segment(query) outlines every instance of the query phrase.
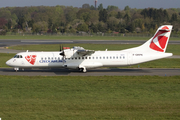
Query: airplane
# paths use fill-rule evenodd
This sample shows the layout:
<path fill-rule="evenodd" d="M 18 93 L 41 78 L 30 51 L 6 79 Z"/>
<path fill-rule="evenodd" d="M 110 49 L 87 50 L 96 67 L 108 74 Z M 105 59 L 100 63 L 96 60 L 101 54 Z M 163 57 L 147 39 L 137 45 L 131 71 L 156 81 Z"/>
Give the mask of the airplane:
<path fill-rule="evenodd" d="M 82 72 L 87 72 L 87 69 L 91 69 L 101 67 L 111 67 L 128 66 L 146 62 L 163 58 L 169 57 L 173 55 L 172 53 L 165 53 L 170 36 L 172 29 L 173 25 L 164 25 L 160 27 L 159 27 L 153 37 L 143 44 L 137 47 L 132 48 L 123 50 L 115 51 L 108 51 L 107 49 L 104 51 L 97 51 L 84 49 L 83 47 L 77 47 L 62 49 L 60 51 L 54 52 L 28 52 L 28 50 L 25 52 L 18 53 L 12 58 L 6 62 L 6 65 L 13 67 L 15 71 L 18 71 L 21 67 L 22 71 L 25 68 L 51 68 L 55 67 L 59 68 L 62 67 L 70 69 L 76 69 Z"/>

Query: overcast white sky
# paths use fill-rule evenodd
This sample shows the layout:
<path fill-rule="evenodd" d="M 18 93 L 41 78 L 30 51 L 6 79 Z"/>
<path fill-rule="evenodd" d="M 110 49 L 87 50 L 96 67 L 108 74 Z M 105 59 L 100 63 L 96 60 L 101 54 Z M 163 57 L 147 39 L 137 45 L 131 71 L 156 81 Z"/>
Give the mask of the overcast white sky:
<path fill-rule="evenodd" d="M 125 9 L 123 8 L 128 5 L 129 7 L 134 8 L 146 8 L 150 7 L 157 8 L 180 8 L 180 0 L 98 0 L 97 4 L 98 6 L 101 2 L 102 3 L 104 8 L 107 8 L 108 5 L 112 5 L 117 6 L 121 9 Z M 40 5 L 47 6 L 53 6 L 60 5 L 69 6 L 78 7 L 82 7 L 83 4 L 87 3 L 91 5 L 94 5 L 94 0 L 0 0 L 0 7 L 5 7 L 10 6 L 8 7 L 12 7 L 35 6 L 42 6 Z"/>

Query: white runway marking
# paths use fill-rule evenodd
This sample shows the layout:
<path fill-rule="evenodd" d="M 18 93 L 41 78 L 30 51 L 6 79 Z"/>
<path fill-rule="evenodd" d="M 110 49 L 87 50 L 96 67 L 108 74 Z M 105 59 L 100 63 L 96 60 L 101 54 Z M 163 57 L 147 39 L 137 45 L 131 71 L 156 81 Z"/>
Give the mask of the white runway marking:
<path fill-rule="evenodd" d="M 61 42 L 59 43 L 64 42 L 69 42 L 73 43 L 73 41 L 68 41 L 70 40 L 64 41 L 40 41 L 28 40 L 23 40 L 20 42 L 34 42 L 32 43 L 37 42 L 43 43 L 46 42 Z"/>

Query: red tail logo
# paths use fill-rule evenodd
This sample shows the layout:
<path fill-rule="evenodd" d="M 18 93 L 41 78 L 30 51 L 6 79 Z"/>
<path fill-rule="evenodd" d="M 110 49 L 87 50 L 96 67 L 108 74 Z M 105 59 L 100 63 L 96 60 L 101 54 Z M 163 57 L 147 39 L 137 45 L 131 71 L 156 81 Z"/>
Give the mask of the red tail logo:
<path fill-rule="evenodd" d="M 150 47 L 152 49 L 160 52 L 164 52 L 164 48 L 165 49 L 168 38 L 169 37 L 167 37 L 161 34 L 165 33 L 170 32 L 166 30 L 170 29 L 166 26 L 164 27 L 160 30 L 159 30 L 155 36 L 153 38 L 151 42 Z"/>
<path fill-rule="evenodd" d="M 25 59 L 31 64 L 34 65 L 36 60 L 36 57 L 38 56 L 34 55 L 27 55 L 26 57 L 25 55 Z"/>

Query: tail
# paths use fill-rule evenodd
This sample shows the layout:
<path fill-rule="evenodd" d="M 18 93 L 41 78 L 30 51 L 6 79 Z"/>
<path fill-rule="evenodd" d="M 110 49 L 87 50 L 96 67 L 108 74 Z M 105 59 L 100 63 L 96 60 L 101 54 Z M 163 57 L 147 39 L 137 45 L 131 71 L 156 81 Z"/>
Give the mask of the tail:
<path fill-rule="evenodd" d="M 172 29 L 173 26 L 171 25 L 164 25 L 158 28 L 158 29 L 152 38 L 147 41 L 147 42 L 142 45 L 138 47 L 133 48 L 124 50 L 122 51 L 129 51 L 127 52 L 131 51 L 129 52 L 137 51 L 152 52 L 160 52 L 165 53 L 167 46 L 170 36 Z"/>
<path fill-rule="evenodd" d="M 167 47 L 167 46 L 170 36 L 172 30 L 172 26 L 170 25 L 167 25 L 159 27 L 156 33 L 155 34 L 150 40 L 151 41 L 149 47 L 153 50 L 161 52 L 165 52 Z"/>

